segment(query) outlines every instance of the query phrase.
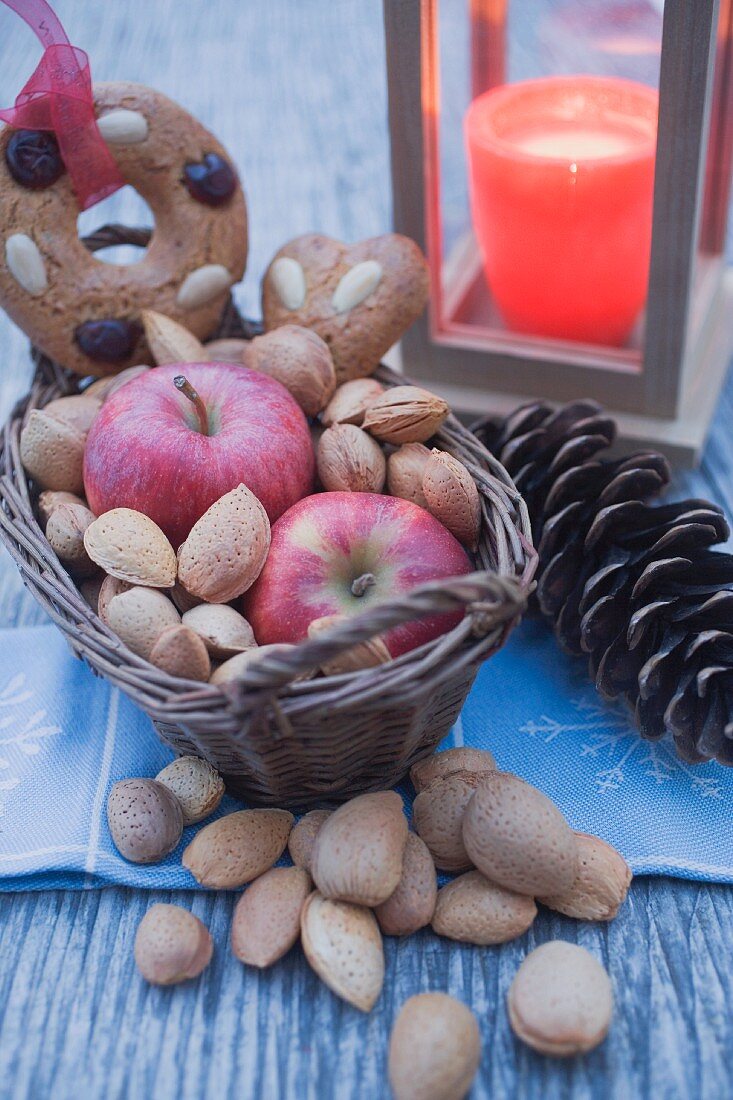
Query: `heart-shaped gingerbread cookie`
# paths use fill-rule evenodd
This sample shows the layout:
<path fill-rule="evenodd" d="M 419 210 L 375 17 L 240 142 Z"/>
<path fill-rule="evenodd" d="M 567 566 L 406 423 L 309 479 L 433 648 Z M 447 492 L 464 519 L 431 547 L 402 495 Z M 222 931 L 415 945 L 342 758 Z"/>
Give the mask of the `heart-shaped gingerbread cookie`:
<path fill-rule="evenodd" d="M 399 234 L 387 234 L 349 245 L 319 234 L 308 234 L 290 241 L 279 250 L 266 271 L 262 286 L 262 304 L 265 329 L 270 330 L 285 324 L 296 324 L 314 330 L 330 347 L 339 383 L 367 375 L 376 369 L 382 357 L 422 312 L 428 299 L 428 267 L 420 249 L 413 241 Z"/>

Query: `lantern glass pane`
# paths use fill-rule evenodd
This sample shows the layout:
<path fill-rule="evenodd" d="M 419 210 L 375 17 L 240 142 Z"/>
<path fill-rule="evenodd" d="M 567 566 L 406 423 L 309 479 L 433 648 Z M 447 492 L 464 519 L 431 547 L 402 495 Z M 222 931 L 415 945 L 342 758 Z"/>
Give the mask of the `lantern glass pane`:
<path fill-rule="evenodd" d="M 426 116 L 428 244 L 432 275 L 432 338 L 439 342 L 475 347 L 516 349 L 525 356 L 540 350 L 544 357 L 635 372 L 641 369 L 650 244 L 663 0 L 438 0 L 432 88 L 424 89 L 423 105 Z"/>

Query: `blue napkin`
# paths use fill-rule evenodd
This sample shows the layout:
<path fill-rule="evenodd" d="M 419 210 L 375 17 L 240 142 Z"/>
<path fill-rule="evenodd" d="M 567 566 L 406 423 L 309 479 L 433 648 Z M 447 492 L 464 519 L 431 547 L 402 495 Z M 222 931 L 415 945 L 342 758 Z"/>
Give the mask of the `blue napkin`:
<path fill-rule="evenodd" d="M 662 874 L 733 883 L 733 771 L 714 764 L 691 768 L 678 760 L 671 745 L 643 743 L 633 731 L 622 708 L 604 705 L 586 680 L 583 662 L 562 656 L 544 624 L 528 621 L 512 637 L 508 645 L 482 668 L 462 714 L 444 747 L 463 743 L 492 749 L 501 768 L 513 771 L 546 792 L 560 806 L 574 828 L 599 835 L 619 848 L 636 873 Z M 106 824 L 105 803 L 113 781 L 132 776 L 154 776 L 173 756 L 161 743 L 146 715 L 72 656 L 59 632 L 52 626 L 0 632 L 0 889 L 88 888 L 114 883 L 149 888 L 191 888 L 197 885 L 180 863 L 181 852 L 198 827 L 186 828 L 180 847 L 162 864 L 142 867 L 125 862 L 113 848 Z M 226 797 L 218 815 L 242 806 Z"/>

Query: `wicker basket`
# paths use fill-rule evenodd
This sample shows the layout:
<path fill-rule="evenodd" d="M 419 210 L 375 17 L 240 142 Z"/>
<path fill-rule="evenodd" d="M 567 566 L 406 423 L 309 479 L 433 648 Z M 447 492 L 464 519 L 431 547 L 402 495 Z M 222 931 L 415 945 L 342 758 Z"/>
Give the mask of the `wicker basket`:
<path fill-rule="evenodd" d="M 284 655 L 269 655 L 249 667 L 241 682 L 224 688 L 172 678 L 129 651 L 88 606 L 46 540 L 34 514 L 35 488 L 26 478 L 19 456 L 19 435 L 27 413 L 58 396 L 79 391 L 79 379 L 33 351 L 38 370 L 30 393 L 16 408 L 5 428 L 0 466 L 0 537 L 19 568 L 23 581 L 65 635 L 73 652 L 137 703 L 149 715 L 162 739 L 176 751 L 206 757 L 224 776 L 230 791 L 251 803 L 306 808 L 346 799 L 364 791 L 392 786 L 419 759 L 433 750 L 454 723 L 481 663 L 498 650 L 523 611 L 536 563 L 526 506 L 505 471 L 455 418 L 450 416 L 434 442 L 466 463 L 480 490 L 484 529 L 476 557 L 477 573 L 424 586 L 336 627 L 327 637 L 307 641 Z M 468 612 L 451 632 L 385 665 L 357 673 L 303 680 L 296 677 L 347 647 L 419 615 L 462 608 Z M 229 307 L 220 334 L 251 336 L 255 331 Z M 375 375 L 386 385 L 404 383 L 404 378 L 383 367 Z M 94 236 L 91 247 L 107 247 L 111 230 Z M 130 242 L 130 231 L 117 234 L 115 240 Z M 135 243 L 146 243 L 138 230 Z"/>

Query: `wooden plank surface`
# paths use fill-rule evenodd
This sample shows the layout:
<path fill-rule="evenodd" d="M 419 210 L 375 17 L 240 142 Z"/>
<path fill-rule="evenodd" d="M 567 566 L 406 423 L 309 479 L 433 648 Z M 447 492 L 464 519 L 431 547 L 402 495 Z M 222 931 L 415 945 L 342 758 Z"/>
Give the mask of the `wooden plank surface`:
<path fill-rule="evenodd" d="M 646 878 L 635 883 L 622 916 L 610 926 L 583 925 L 544 913 L 527 936 L 498 949 L 451 946 L 428 934 L 388 944 L 386 991 L 368 1018 L 334 998 L 309 971 L 298 949 L 266 975 L 248 972 L 227 951 L 233 896 L 175 894 L 209 925 L 216 943 L 215 961 L 200 981 L 169 991 L 149 989 L 135 974 L 131 954 L 135 928 L 148 905 L 169 895 L 127 890 L 0 895 L 0 1097 L 91 1100 L 215 1097 L 219 1100 L 377 1100 L 385 1095 L 386 1042 L 395 1014 L 406 997 L 419 990 L 446 989 L 471 1005 L 482 1024 L 483 1060 L 473 1097 L 587 1100 L 729 1096 L 733 1077 L 732 982 L 728 941 L 733 919 L 733 888 Z M 74 42 L 91 52 L 97 79 L 131 78 L 154 84 L 196 112 L 232 150 L 244 175 L 252 219 L 252 254 L 240 303 L 256 313 L 259 274 L 279 243 L 313 228 L 354 239 L 387 230 L 390 220 L 383 45 L 380 1 L 236 0 L 121 0 L 117 5 L 59 0 L 58 9 Z M 615 1024 L 607 1044 L 587 1059 L 558 1063 L 537 1057 L 512 1040 L 503 997 L 519 962 L 529 948 L 555 935 L 578 941 L 602 958 L 611 970 L 617 1001 Z M 728 384 L 701 471 L 678 476 L 674 493 L 712 496 L 733 512 L 733 385 Z M 38 57 L 28 31 L 4 9 L 0 13 L 0 102 L 10 103 Z M 3 418 L 30 378 L 25 340 L 1 319 L 0 408 Z M 0 558 L 0 626 L 39 622 L 43 616 L 22 588 L 6 555 Z"/>

